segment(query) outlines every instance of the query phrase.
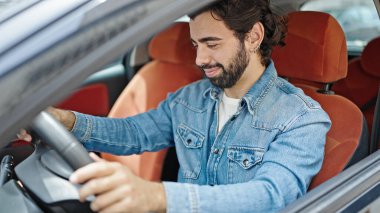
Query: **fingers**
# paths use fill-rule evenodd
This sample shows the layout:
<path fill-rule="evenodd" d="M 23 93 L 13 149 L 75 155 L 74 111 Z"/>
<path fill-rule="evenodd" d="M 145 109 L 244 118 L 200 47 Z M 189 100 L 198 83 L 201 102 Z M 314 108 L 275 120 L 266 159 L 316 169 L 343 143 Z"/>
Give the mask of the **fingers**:
<path fill-rule="evenodd" d="M 92 159 L 96 162 L 100 162 L 105 161 L 105 160 L 99 157 L 99 156 L 92 152 L 89 153 L 89 154 Z"/>
<path fill-rule="evenodd" d="M 154 183 L 142 180 L 133 174 L 127 167 L 123 166 L 119 163 L 109 162 L 102 160 L 92 153 L 91 156 L 96 162 L 93 163 L 79 169 L 71 175 L 70 180 L 75 183 L 85 183 L 79 191 L 79 197 L 82 202 L 90 195 L 95 195 L 95 199 L 90 206 L 93 211 L 100 212 L 146 212 L 149 210 L 162 210 L 166 209 L 165 192 L 162 184 Z M 157 203 L 156 198 L 161 202 L 163 204 Z"/>
<path fill-rule="evenodd" d="M 89 181 L 80 189 L 79 193 L 79 197 L 81 201 L 84 201 L 88 196 L 92 195 L 96 195 L 103 194 L 116 189 L 119 187 L 117 186 L 123 185 L 125 182 L 120 179 L 117 175 L 113 174 L 114 175 L 93 179 Z"/>
<path fill-rule="evenodd" d="M 120 163 L 108 162 L 100 159 L 94 154 L 90 154 L 94 159 L 99 161 L 88 165 L 79 169 L 73 173 L 70 177 L 70 181 L 74 183 L 85 183 L 83 187 L 79 190 L 79 196 L 81 201 L 85 200 L 88 196 L 92 195 L 96 195 L 104 193 L 118 187 L 119 185 L 126 184 L 130 182 L 130 171 L 119 164 Z"/>
<path fill-rule="evenodd" d="M 19 140 L 23 140 L 29 142 L 33 141 L 32 140 L 32 137 L 29 135 L 25 129 L 21 129 L 19 133 L 18 132 L 17 137 Z"/>
<path fill-rule="evenodd" d="M 116 169 L 117 166 L 113 165 L 116 163 L 111 163 L 104 161 L 100 162 L 95 162 L 85 166 L 75 171 L 69 178 L 71 182 L 79 184 L 79 183 L 83 183 L 91 179 L 101 177 L 112 174 Z"/>
<path fill-rule="evenodd" d="M 130 191 L 130 187 L 125 185 L 121 185 L 113 190 L 102 194 L 96 197 L 96 199 L 92 202 L 90 206 L 93 211 L 97 212 L 103 210 L 112 205 L 122 200 L 127 197 Z"/>

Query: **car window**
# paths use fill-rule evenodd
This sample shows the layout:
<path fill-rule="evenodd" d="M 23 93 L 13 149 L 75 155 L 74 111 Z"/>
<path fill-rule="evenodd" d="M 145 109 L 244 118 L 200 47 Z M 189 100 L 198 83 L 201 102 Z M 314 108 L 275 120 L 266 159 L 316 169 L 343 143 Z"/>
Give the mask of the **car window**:
<path fill-rule="evenodd" d="M 345 33 L 346 37 L 348 50 L 350 54 L 360 54 L 367 43 L 374 38 L 380 35 L 380 20 L 377 13 L 373 0 L 337 0 L 333 1 L 327 0 L 317 0 L 315 1 L 310 1 L 306 3 L 299 9 L 305 11 L 320 11 L 328 13 L 335 17 L 342 27 Z"/>

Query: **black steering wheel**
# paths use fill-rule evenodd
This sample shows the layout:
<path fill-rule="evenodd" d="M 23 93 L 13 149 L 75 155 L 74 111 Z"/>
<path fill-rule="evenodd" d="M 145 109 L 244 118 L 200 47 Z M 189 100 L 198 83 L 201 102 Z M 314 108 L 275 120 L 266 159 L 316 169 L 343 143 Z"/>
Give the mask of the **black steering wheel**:
<path fill-rule="evenodd" d="M 78 141 L 73 135 L 69 133 L 67 129 L 47 112 L 42 111 L 36 117 L 33 121 L 31 128 L 39 135 L 46 145 L 48 145 L 54 149 L 72 168 L 74 170 L 75 170 L 93 162 L 93 161 L 88 154 L 87 150 Z"/>

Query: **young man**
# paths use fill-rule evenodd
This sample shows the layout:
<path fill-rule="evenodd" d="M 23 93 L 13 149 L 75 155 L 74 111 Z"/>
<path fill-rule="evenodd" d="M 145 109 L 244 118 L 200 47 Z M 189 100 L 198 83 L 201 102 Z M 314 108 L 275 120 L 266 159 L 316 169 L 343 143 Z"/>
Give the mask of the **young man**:
<path fill-rule="evenodd" d="M 132 174 L 129 169 L 118 163 L 99 160 L 76 171 L 69 179 L 75 183 L 85 183 L 79 192 L 82 200 L 91 195 L 96 195 L 96 199 L 91 203 L 92 210 L 103 212 L 145 212 L 149 211 L 166 212 L 271 212 L 279 210 L 291 202 L 305 194 L 312 178 L 320 169 L 323 159 L 325 138 L 330 125 L 330 120 L 319 104 L 303 94 L 303 92 L 277 76 L 274 65 L 270 58 L 272 46 L 282 44 L 286 29 L 286 20 L 270 12 L 268 0 L 225 0 L 191 16 L 190 29 L 192 42 L 197 51 L 196 63 L 204 72 L 207 78 L 189 85 L 170 95 L 155 110 L 125 119 L 100 118 L 51 108 L 51 113 L 67 126 L 87 149 L 124 155 L 158 150 L 175 145 L 180 165 L 178 183 L 167 182 L 159 183 L 148 182 Z"/>

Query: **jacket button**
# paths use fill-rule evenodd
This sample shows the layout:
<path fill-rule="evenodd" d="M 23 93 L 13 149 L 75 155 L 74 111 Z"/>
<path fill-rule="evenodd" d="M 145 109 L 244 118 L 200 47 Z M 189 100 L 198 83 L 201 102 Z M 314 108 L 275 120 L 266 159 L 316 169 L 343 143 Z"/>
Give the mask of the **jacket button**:
<path fill-rule="evenodd" d="M 191 144 L 192 140 L 191 139 L 187 139 L 186 143 L 187 142 L 189 144 Z"/>
<path fill-rule="evenodd" d="M 247 166 L 249 162 L 248 159 L 244 159 L 243 161 L 243 165 L 246 166 Z"/>
<path fill-rule="evenodd" d="M 219 149 L 217 148 L 215 148 L 213 152 L 215 154 L 219 154 Z"/>

